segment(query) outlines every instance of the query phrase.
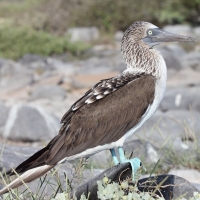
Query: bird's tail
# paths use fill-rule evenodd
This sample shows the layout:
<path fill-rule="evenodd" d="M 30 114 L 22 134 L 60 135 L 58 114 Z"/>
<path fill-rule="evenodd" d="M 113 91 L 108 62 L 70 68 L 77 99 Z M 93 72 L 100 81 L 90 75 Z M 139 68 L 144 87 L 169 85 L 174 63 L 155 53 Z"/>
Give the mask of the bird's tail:
<path fill-rule="evenodd" d="M 42 165 L 44 166 L 37 167 L 29 170 L 24 173 L 17 178 L 9 184 L 4 187 L 4 188 L 0 190 L 0 195 L 2 195 L 7 192 L 10 190 L 8 189 L 13 189 L 23 184 L 23 183 L 27 183 L 32 181 L 43 175 L 55 166 L 53 165 Z"/>

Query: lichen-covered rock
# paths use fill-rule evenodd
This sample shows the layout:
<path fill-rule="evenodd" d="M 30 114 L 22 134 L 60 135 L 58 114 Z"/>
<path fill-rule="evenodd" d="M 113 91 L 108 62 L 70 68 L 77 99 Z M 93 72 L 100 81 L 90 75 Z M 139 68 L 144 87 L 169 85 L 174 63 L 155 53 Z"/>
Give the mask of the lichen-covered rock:
<path fill-rule="evenodd" d="M 155 186 L 159 186 L 155 192 L 156 195 L 162 199 L 169 199 L 167 200 L 175 199 L 179 197 L 184 194 L 185 194 L 184 198 L 194 197 L 192 195 L 197 195 L 199 191 L 190 183 L 184 179 L 180 177 L 172 175 L 159 175 L 155 177 L 140 179 L 138 180 L 137 185 L 132 184 L 130 180 L 132 173 L 130 169 L 130 164 L 128 163 L 115 166 L 106 170 L 86 183 L 76 188 L 75 193 L 78 200 L 83 193 L 87 197 L 89 193 L 89 200 L 101 199 L 102 200 L 109 199 L 117 197 L 116 199 L 149 199 L 152 194 L 151 192 L 155 190 Z M 106 180 L 104 179 L 105 175 L 107 178 Z M 127 176 L 130 178 L 128 182 Z M 126 182 L 123 184 L 124 180 Z M 126 186 L 128 183 L 128 187 Z M 152 198 L 156 196 L 152 196 Z"/>

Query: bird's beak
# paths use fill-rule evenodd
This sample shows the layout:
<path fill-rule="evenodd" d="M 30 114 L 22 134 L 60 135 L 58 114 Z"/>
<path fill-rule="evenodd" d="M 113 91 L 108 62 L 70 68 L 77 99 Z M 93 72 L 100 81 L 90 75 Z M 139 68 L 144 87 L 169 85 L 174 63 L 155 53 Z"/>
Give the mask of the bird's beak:
<path fill-rule="evenodd" d="M 161 29 L 158 29 L 157 32 L 158 34 L 154 36 L 152 36 L 152 41 L 157 42 L 185 42 L 190 41 L 188 42 L 194 41 L 196 40 L 191 37 L 184 36 L 176 34 L 171 33 Z"/>
<path fill-rule="evenodd" d="M 171 33 L 161 29 L 158 28 L 154 29 L 153 30 L 152 35 L 148 35 L 144 38 L 141 40 L 150 46 L 151 47 L 159 44 L 165 42 L 195 42 L 195 40 L 194 38 L 180 35 Z"/>

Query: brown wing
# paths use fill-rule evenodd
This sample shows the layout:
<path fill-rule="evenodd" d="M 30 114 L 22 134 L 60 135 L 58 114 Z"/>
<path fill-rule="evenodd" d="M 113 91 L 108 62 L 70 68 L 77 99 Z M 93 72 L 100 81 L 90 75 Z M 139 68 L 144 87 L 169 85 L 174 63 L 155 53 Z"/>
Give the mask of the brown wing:
<path fill-rule="evenodd" d="M 43 165 L 45 164 L 54 165 L 65 157 L 69 157 L 82 152 L 89 148 L 91 148 L 109 143 L 114 142 L 121 138 L 125 133 L 138 123 L 150 104 L 152 104 L 154 97 L 154 77 L 145 75 L 141 76 L 129 76 L 129 78 L 117 77 L 101 81 L 90 90 L 78 101 L 70 109 L 64 116 L 62 120 L 64 123 L 58 135 L 43 149 L 38 152 L 16 168 L 19 173 L 31 168 Z M 103 97 L 99 100 L 96 96 Z M 111 91 L 107 92 L 104 91 Z"/>

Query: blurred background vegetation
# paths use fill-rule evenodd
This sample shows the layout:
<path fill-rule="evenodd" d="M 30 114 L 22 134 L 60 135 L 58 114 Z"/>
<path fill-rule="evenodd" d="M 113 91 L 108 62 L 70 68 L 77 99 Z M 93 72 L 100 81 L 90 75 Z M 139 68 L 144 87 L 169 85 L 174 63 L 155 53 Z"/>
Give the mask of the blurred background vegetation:
<path fill-rule="evenodd" d="M 78 26 L 97 26 L 100 30 L 102 34 L 112 34 L 117 30 L 125 30 L 132 22 L 139 20 L 149 21 L 159 26 L 163 26 L 167 24 L 182 24 L 186 23 L 195 26 L 200 25 L 200 0 L 150 0 L 103 0 L 34 0 L 0 0 L 0 56 L 2 57 L 16 59 L 20 58 L 25 53 L 40 54 L 44 56 L 63 53 L 68 51 L 74 54 L 80 53 L 86 49 L 88 45 L 80 44 L 70 44 L 65 34 L 68 28 Z"/>

